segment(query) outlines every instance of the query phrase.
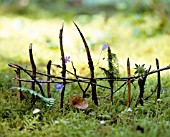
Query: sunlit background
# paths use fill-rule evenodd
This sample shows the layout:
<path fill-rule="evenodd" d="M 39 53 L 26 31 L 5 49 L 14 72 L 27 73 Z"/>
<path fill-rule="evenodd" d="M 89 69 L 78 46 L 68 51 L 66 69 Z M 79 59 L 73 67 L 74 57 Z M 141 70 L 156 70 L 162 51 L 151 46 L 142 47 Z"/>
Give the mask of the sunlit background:
<path fill-rule="evenodd" d="M 108 44 L 111 48 L 113 53 L 117 55 L 122 71 L 126 70 L 126 61 L 129 56 L 133 68 L 134 64 L 146 64 L 146 68 L 152 65 L 155 69 L 155 58 L 159 59 L 161 68 L 170 64 L 170 29 L 169 25 L 170 5 L 170 0 L 89 0 L 0 0 L 0 72 L 9 72 L 10 70 L 7 63 L 16 63 L 24 66 L 29 64 L 29 56 L 28 51 L 30 42 L 33 44 L 33 52 L 36 64 L 45 68 L 46 64 L 50 59 L 54 63 L 61 64 L 61 59 L 59 47 L 59 32 L 62 20 L 64 20 L 64 27 L 63 38 L 65 55 L 70 56 L 77 69 L 82 73 L 86 73 L 88 69 L 87 59 L 83 43 L 77 30 L 73 23 L 73 21 L 77 24 L 84 35 L 90 48 L 94 64 L 96 65 L 102 49 L 102 44 Z M 95 68 L 97 71 L 99 66 L 107 66 L 107 50 L 102 52 L 99 62 L 99 65 Z M 66 65 L 71 68 L 71 63 Z"/>

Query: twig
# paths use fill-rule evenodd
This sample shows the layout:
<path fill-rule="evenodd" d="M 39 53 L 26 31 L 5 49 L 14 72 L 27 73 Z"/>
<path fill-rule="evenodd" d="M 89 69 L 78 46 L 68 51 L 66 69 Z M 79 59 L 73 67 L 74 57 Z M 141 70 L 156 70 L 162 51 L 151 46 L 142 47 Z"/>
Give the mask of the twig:
<path fill-rule="evenodd" d="M 126 86 L 127 81 L 125 82 L 112 93 L 114 94 L 120 90 L 125 84 Z M 111 94 L 107 95 L 110 96 L 110 95 Z M 107 97 L 106 95 L 105 97 Z"/>
<path fill-rule="evenodd" d="M 68 83 L 77 82 L 77 80 L 75 79 L 69 78 L 65 78 L 53 75 L 49 75 L 45 73 L 37 72 L 36 72 L 37 74 L 46 76 L 50 76 L 52 78 L 56 78 L 62 80 L 64 79 L 68 81 L 72 81 L 70 82 L 66 82 Z M 25 71 L 32 72 L 31 70 L 27 69 L 25 69 L 20 66 L 19 65 L 10 63 L 11 64 L 8 64 L 10 67 L 18 69 L 17 68 L 21 69 L 19 68 L 23 68 L 21 70 Z M 121 77 L 124 79 L 121 81 L 128 81 L 126 80 L 131 79 L 131 83 L 133 83 L 132 81 L 136 80 L 133 78 L 137 78 L 136 79 L 140 77 L 138 76 L 131 76 L 130 78 L 126 77 Z M 169 69 L 170 69 L 170 66 L 166 66 L 168 67 L 160 68 L 162 69 L 152 71 L 149 73 L 147 74 L 152 74 L 157 72 L 159 71 L 163 71 Z M 34 82 L 34 80 L 29 80 L 23 79 L 13 78 L 20 81 L 30 82 Z M 37 81 L 40 83 L 49 83 L 47 82 L 52 83 L 58 83 L 58 81 Z M 106 80 L 111 80 L 113 79 L 103 78 L 97 78 L 95 79 L 99 81 Z M 79 79 L 79 82 L 90 83 L 88 82 L 89 78 L 87 78 L 84 80 Z M 105 86 L 97 84 L 95 85 L 103 88 L 110 89 L 110 87 Z M 61 80 L 60 83 L 62 83 Z M 93 82 L 92 84 L 94 84 Z"/>
<path fill-rule="evenodd" d="M 32 82 L 35 82 L 39 87 L 42 95 L 45 97 L 45 95 L 43 91 L 42 87 L 38 81 L 30 74 L 23 68 L 20 66 L 15 65 L 21 70 L 22 70 L 32 78 Z"/>
<path fill-rule="evenodd" d="M 40 83 L 64 83 L 61 81 L 37 81 Z M 78 79 L 80 80 L 72 79 L 72 82 L 65 82 L 68 84 L 73 82 L 77 82 L 77 81 L 85 83 L 89 83 L 89 81 L 82 80 Z M 34 82 L 34 80 L 21 79 L 17 78 L 12 78 L 19 81 L 28 82 Z M 111 88 L 109 87 L 98 84 L 92 83 L 90 84 L 94 84 L 99 87 L 109 89 Z M 67 80 L 67 79 L 66 78 L 66 80 Z M 125 83 L 126 83 L 126 82 L 125 81 Z"/>
<path fill-rule="evenodd" d="M 78 75 L 77 74 L 75 75 L 76 74 L 68 70 L 66 70 L 66 72 L 72 75 L 78 77 L 76 78 L 89 79 L 90 81 L 91 78 Z M 51 64 L 59 68 L 63 68 L 59 65 L 53 64 Z"/>
<path fill-rule="evenodd" d="M 36 78 L 36 66 L 33 58 L 32 49 L 32 43 L 30 43 L 29 47 L 29 51 L 30 61 L 32 68 L 32 76 L 35 80 Z M 36 91 L 35 90 L 35 82 L 32 82 L 31 84 L 32 90 Z M 34 105 L 35 103 L 35 97 L 32 93 L 32 101 Z"/>
<path fill-rule="evenodd" d="M 37 71 L 36 73 L 40 75 L 49 76 L 52 78 L 55 78 L 63 80 L 64 79 L 77 82 L 78 81 L 73 80 L 75 79 L 60 77 L 62 76 L 49 75 L 45 73 L 39 72 Z M 106 78 L 93 78 L 96 79 L 98 81 L 103 81 L 101 80 L 106 81 L 110 80 L 121 81 L 127 81 L 128 78 L 127 77 L 119 78 L 114 78 L 112 79 L 108 78 L 104 77 Z M 18 68 L 19 65 L 10 63 L 7 65 L 13 68 Z M 77 75 L 78 78 L 81 78 L 85 80 L 90 80 L 91 78 L 81 76 Z M 32 72 L 32 70 L 28 69 L 24 69 L 25 71 Z M 75 76 L 76 75 L 71 72 L 67 70 L 67 72 L 68 72 L 73 75 Z"/>
<path fill-rule="evenodd" d="M 154 70 L 148 73 L 147 75 L 150 75 L 154 73 L 159 72 L 170 69 L 170 65 L 156 70 Z"/>
<path fill-rule="evenodd" d="M 160 98 L 161 86 L 160 71 L 157 72 L 158 76 L 157 74 L 158 79 L 158 83 L 157 94 L 157 99 L 159 99 Z M 159 61 L 156 57 L 156 64 L 158 70 L 159 68 Z"/>
<path fill-rule="evenodd" d="M 101 80 L 99 81 L 105 80 L 109 80 L 122 81 L 127 81 L 129 79 L 134 80 L 132 79 L 137 79 L 143 76 L 139 76 L 138 74 L 138 76 L 124 77 L 120 77 L 122 78 L 118 77 L 113 79 L 107 78 L 96 78 L 96 80 Z M 167 66 L 156 70 L 154 70 L 149 72 L 144 75 L 145 77 L 145 75 L 149 75 L 159 72 L 170 69 L 170 65 Z"/>
<path fill-rule="evenodd" d="M 148 100 L 156 91 L 158 87 L 158 84 L 155 89 L 149 96 L 144 99 L 144 100 Z"/>
<path fill-rule="evenodd" d="M 112 93 L 114 94 L 122 88 L 127 82 L 128 81 L 125 82 L 117 89 Z"/>
<path fill-rule="evenodd" d="M 17 92 L 19 100 L 22 101 L 22 94 L 21 90 L 18 90 Z M 20 78 L 20 69 L 18 67 L 16 71 L 15 69 L 16 75 L 17 73 L 17 78 L 21 79 Z M 21 86 L 21 81 L 18 81 L 18 87 L 22 88 L 21 87 L 22 85 Z"/>
<path fill-rule="evenodd" d="M 52 62 L 50 59 L 47 65 L 47 74 L 50 75 L 51 66 L 51 62 Z M 47 90 L 48 98 L 51 98 L 50 87 L 50 83 L 47 83 Z M 47 81 L 50 81 L 51 77 L 49 76 L 47 76 Z"/>
<path fill-rule="evenodd" d="M 55 78 L 63 80 L 64 79 L 66 79 L 72 81 L 73 80 L 74 82 L 74 79 L 70 78 L 66 78 L 59 76 L 51 75 L 45 74 L 47 73 L 36 72 L 37 74 L 51 77 L 51 78 Z M 7 65 L 13 68 L 21 68 L 21 65 L 20 67 L 19 65 L 10 63 L 10 64 Z M 32 72 L 32 70 L 22 68 L 24 70 L 30 72 Z M 89 80 L 88 78 L 87 80 Z M 42 83 L 42 82 L 41 81 L 41 83 Z"/>
<path fill-rule="evenodd" d="M 130 107 L 130 101 L 131 87 L 131 80 L 129 79 L 127 80 L 128 88 L 128 93 L 126 102 L 126 106 L 129 107 Z M 127 64 L 127 70 L 128 76 L 129 78 L 131 74 L 130 73 L 130 62 L 128 57 Z"/>
<path fill-rule="evenodd" d="M 73 22 L 75 25 L 81 37 L 85 47 L 87 55 L 89 68 L 90 70 L 91 78 L 90 83 L 96 83 L 96 80 L 94 78 L 94 67 L 90 52 L 89 48 L 85 39 L 82 33 L 79 28 L 76 24 L 77 23 Z M 91 84 L 92 90 L 92 100 L 94 101 L 95 105 L 99 106 L 98 105 L 98 102 L 96 90 L 96 86 L 93 84 Z"/>
<path fill-rule="evenodd" d="M 95 80 L 100 81 L 106 81 L 110 80 L 121 81 L 128 81 L 126 80 L 131 79 L 131 81 L 135 81 L 134 80 L 139 78 L 142 76 L 133 76 L 129 77 L 118 77 L 110 79 L 111 78 L 104 77 L 98 78 L 94 78 Z M 37 74 L 46 76 L 50 76 L 51 78 L 64 79 L 71 80 L 71 78 L 64 78 L 59 76 L 51 75 L 45 74 L 47 73 L 36 72 Z M 162 71 L 170 69 L 170 65 L 165 67 L 164 67 L 157 70 L 154 70 L 148 73 L 147 75 L 150 75 L 156 73 L 160 71 Z M 18 68 L 19 65 L 13 64 L 14 63 L 10 63 L 7 65 L 13 68 Z M 77 75 L 77 77 L 82 78 L 86 80 L 90 80 L 92 78 L 84 77 Z M 24 69 L 25 71 L 32 72 L 32 70 L 26 69 Z M 70 73 L 72 73 L 74 75 L 71 71 Z M 67 71 L 68 73 L 68 70 Z"/>
<path fill-rule="evenodd" d="M 66 76 L 66 70 L 65 57 L 64 53 L 63 44 L 62 37 L 63 35 L 64 21 L 62 21 L 62 24 L 59 35 L 60 45 L 61 58 L 62 62 L 62 70 L 61 74 L 62 72 L 62 77 L 65 78 Z M 67 80 L 63 79 L 63 84 L 64 86 L 61 93 L 61 97 L 60 108 L 63 108 L 64 100 L 64 95 L 66 83 L 66 81 Z"/>
<path fill-rule="evenodd" d="M 77 80 L 79 86 L 83 93 L 83 98 L 87 97 L 86 96 L 86 92 L 88 89 L 91 83 L 89 82 L 85 90 L 83 89 L 81 85 L 77 76 L 75 67 L 74 66 L 73 62 L 71 62 L 72 64 L 73 69 L 75 74 L 74 74 Z"/>

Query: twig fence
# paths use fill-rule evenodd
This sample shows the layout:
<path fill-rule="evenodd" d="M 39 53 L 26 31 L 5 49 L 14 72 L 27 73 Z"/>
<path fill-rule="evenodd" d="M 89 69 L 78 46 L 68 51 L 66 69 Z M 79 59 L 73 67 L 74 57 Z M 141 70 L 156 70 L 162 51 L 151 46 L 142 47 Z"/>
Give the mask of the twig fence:
<path fill-rule="evenodd" d="M 91 86 L 92 95 L 92 99 L 94 103 L 94 104 L 98 106 L 98 101 L 96 88 L 97 86 L 111 90 L 111 101 L 113 104 L 113 94 L 120 90 L 123 86 L 127 84 L 128 86 L 128 90 L 126 102 L 126 106 L 130 108 L 131 83 L 132 85 L 133 81 L 138 80 L 138 83 L 140 90 L 137 103 L 143 105 L 143 102 L 144 88 L 147 76 L 155 73 L 159 74 L 157 76 L 158 82 L 157 80 L 157 85 L 154 92 L 149 96 L 144 99 L 147 99 L 154 94 L 153 93 L 157 90 L 157 99 L 161 98 L 160 97 L 161 86 L 160 73 L 162 71 L 170 69 L 170 65 L 166 67 L 162 68 L 159 68 L 159 61 L 157 58 L 156 61 L 157 70 L 150 71 L 151 69 L 151 65 L 149 68 L 143 75 L 131 76 L 130 69 L 130 61 L 128 57 L 127 62 L 127 77 L 105 77 L 95 78 L 94 73 L 94 67 L 89 48 L 87 43 L 83 35 L 78 26 L 74 23 L 81 37 L 85 47 L 87 55 L 88 62 L 90 73 L 90 78 L 77 75 L 76 70 L 72 61 L 72 65 L 74 72 L 74 73 L 66 69 L 65 58 L 64 50 L 63 45 L 63 38 L 62 40 L 64 24 L 62 21 L 62 24 L 59 35 L 60 47 L 62 66 L 58 65 L 56 66 L 62 69 L 61 74 L 61 76 L 52 75 L 50 72 L 51 70 L 52 61 L 50 59 L 47 65 L 47 73 L 45 73 L 37 72 L 36 66 L 34 60 L 32 50 L 32 44 L 30 44 L 29 49 L 30 62 L 32 69 L 26 69 L 22 67 L 19 65 L 10 63 L 9 66 L 15 69 L 16 74 L 16 78 L 14 78 L 18 83 L 18 87 L 22 88 L 22 83 L 20 82 L 30 82 L 31 84 L 31 89 L 35 91 L 35 85 L 38 85 L 39 88 L 43 97 L 45 97 L 45 94 L 42 87 L 40 83 L 46 83 L 47 85 L 47 97 L 51 99 L 50 84 L 53 83 L 62 83 L 63 87 L 61 93 L 60 108 L 63 108 L 64 102 L 64 95 L 65 89 L 67 84 L 75 82 L 77 82 L 83 94 L 83 98 L 87 97 L 86 96 L 86 92 Z M 97 81 L 123 81 L 123 84 L 114 91 L 112 89 L 113 84 L 110 84 L 110 87 L 99 84 L 97 84 Z M 32 80 L 22 79 L 21 76 L 21 71 L 22 71 L 28 75 L 31 79 Z M 37 75 L 41 75 L 47 77 L 46 81 L 42 81 L 37 79 Z M 23 100 L 22 90 L 18 90 L 17 92 L 19 100 Z M 66 72 L 76 77 L 75 78 L 67 78 L 66 76 Z M 34 95 L 32 93 L 32 100 L 33 104 L 35 103 L 36 99 Z M 87 83 L 87 86 L 84 90 L 81 84 L 82 83 Z M 55 81 L 52 79 L 57 79 L 60 81 Z"/>

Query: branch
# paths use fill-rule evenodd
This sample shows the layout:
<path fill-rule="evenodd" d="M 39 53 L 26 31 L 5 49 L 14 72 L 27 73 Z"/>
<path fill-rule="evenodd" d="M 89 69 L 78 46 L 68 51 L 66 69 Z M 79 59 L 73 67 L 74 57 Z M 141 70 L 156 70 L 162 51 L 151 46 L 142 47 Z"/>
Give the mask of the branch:
<path fill-rule="evenodd" d="M 61 74 L 62 72 L 62 77 L 65 78 L 66 76 L 66 68 L 65 59 L 63 45 L 62 37 L 63 35 L 64 22 L 62 20 L 62 24 L 59 35 L 60 45 L 61 56 L 62 64 L 62 70 Z M 63 80 L 63 84 L 64 86 L 61 93 L 61 97 L 60 108 L 63 108 L 64 98 L 64 93 L 66 84 L 66 80 L 64 78 Z"/>
<path fill-rule="evenodd" d="M 33 58 L 32 49 L 32 43 L 30 43 L 29 50 L 30 61 L 32 68 L 32 76 L 35 80 L 36 78 L 36 66 Z M 35 90 L 35 82 L 34 82 L 32 83 L 31 84 L 32 90 Z M 34 105 L 35 103 L 35 97 L 32 93 L 32 99 Z"/>
<path fill-rule="evenodd" d="M 50 75 L 51 66 L 51 62 L 52 62 L 50 59 L 47 65 L 47 74 Z M 47 83 L 47 90 L 48 98 L 51 98 L 50 87 L 50 83 Z M 51 77 L 49 76 L 47 76 L 47 81 L 50 81 Z"/>
<path fill-rule="evenodd" d="M 127 80 L 128 88 L 128 93 L 126 102 L 126 106 L 129 107 L 130 107 L 130 102 L 131 88 L 131 80 L 129 79 Z M 127 64 L 127 70 L 128 76 L 129 78 L 131 74 L 130 73 L 130 62 L 128 57 Z"/>
<path fill-rule="evenodd" d="M 148 100 L 156 91 L 158 87 L 158 84 L 155 89 L 149 96 L 144 99 L 144 100 Z"/>
<path fill-rule="evenodd" d="M 66 82 L 67 84 L 75 82 L 79 82 L 77 81 L 85 83 L 90 83 L 88 81 L 82 80 L 78 79 L 80 80 L 72 79 L 72 82 Z M 40 83 L 64 83 L 61 81 L 37 81 Z M 26 82 L 34 82 L 34 80 L 21 79 L 17 78 L 12 78 L 15 80 Z M 104 86 L 99 84 L 91 83 L 92 84 L 93 84 L 99 87 L 103 88 L 110 89 L 110 87 Z M 67 80 L 67 79 L 66 78 L 66 80 Z M 70 80 L 70 79 L 69 78 L 69 80 Z M 125 81 L 125 83 L 126 83 L 126 82 Z"/>
<path fill-rule="evenodd" d="M 33 83 L 34 81 L 39 87 L 42 95 L 45 97 L 45 95 L 43 91 L 42 87 L 38 81 L 30 74 L 23 68 L 17 65 L 15 66 L 17 67 L 21 70 L 22 70 L 27 74 L 33 79 Z"/>
<path fill-rule="evenodd" d="M 73 69 L 75 74 L 74 74 L 77 80 L 79 86 L 83 93 L 83 98 L 87 97 L 86 96 L 86 92 L 88 89 L 91 83 L 89 82 L 85 90 L 83 89 L 79 81 L 77 76 L 75 66 L 74 68 L 73 62 L 71 62 L 72 64 Z"/>
<path fill-rule="evenodd" d="M 131 81 L 135 81 L 134 80 L 139 78 L 140 77 L 142 76 L 132 76 L 130 77 L 117 77 L 112 79 L 104 77 L 96 78 L 94 78 L 95 80 L 100 81 L 106 81 L 110 80 L 121 81 L 128 81 L 126 80 L 131 79 Z M 46 76 L 50 76 L 52 78 L 62 79 L 62 80 L 64 79 L 72 81 L 73 80 L 74 82 L 74 79 L 68 78 L 64 78 L 59 76 L 51 75 L 45 74 L 47 73 L 36 72 L 37 74 Z M 156 73 L 160 71 L 162 71 L 170 69 L 170 65 L 156 70 L 154 70 L 150 72 L 146 74 L 148 75 L 152 75 L 150 74 Z M 8 66 L 12 67 L 13 68 L 19 68 L 20 66 L 16 64 L 9 63 Z M 84 77 L 77 75 L 77 76 L 86 80 L 90 80 L 92 78 Z M 26 69 L 24 69 L 25 71 L 32 72 L 32 70 Z"/>
<path fill-rule="evenodd" d="M 158 80 L 158 86 L 157 90 L 158 88 L 157 93 L 157 99 L 161 98 L 160 97 L 161 87 L 161 83 L 160 72 L 157 72 L 158 76 L 157 74 Z M 158 70 L 159 68 L 159 61 L 160 60 L 156 59 L 156 64 Z"/>
<path fill-rule="evenodd" d="M 92 82 L 96 83 L 96 80 L 94 78 L 94 67 L 90 52 L 89 48 L 85 39 L 82 33 L 79 28 L 76 24 L 76 23 L 73 22 L 75 25 L 81 37 L 85 47 L 87 55 L 89 68 L 90 69 L 91 77 L 90 84 Z M 94 102 L 97 106 L 98 104 L 97 95 L 96 91 L 96 87 L 93 83 L 91 86 L 92 86 L 92 100 L 94 100 Z"/>
<path fill-rule="evenodd" d="M 114 94 L 122 88 L 127 82 L 124 82 L 119 88 L 115 90 L 113 94 Z"/>
<path fill-rule="evenodd" d="M 22 101 L 22 93 L 20 89 L 19 88 L 17 92 L 19 100 Z M 20 69 L 18 67 L 16 71 L 15 69 L 16 75 L 17 73 L 17 78 L 21 79 L 20 78 Z M 21 87 L 22 85 L 21 86 L 21 81 L 18 81 L 18 87 L 22 88 Z"/>

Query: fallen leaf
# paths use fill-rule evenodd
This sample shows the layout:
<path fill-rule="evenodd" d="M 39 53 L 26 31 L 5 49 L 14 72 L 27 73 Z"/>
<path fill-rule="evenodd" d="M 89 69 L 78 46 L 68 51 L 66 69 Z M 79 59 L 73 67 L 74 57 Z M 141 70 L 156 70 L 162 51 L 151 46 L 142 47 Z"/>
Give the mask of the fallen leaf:
<path fill-rule="evenodd" d="M 73 96 L 72 99 L 72 105 L 77 108 L 82 109 L 86 109 L 88 106 L 88 102 L 83 98 L 79 96 Z"/>

